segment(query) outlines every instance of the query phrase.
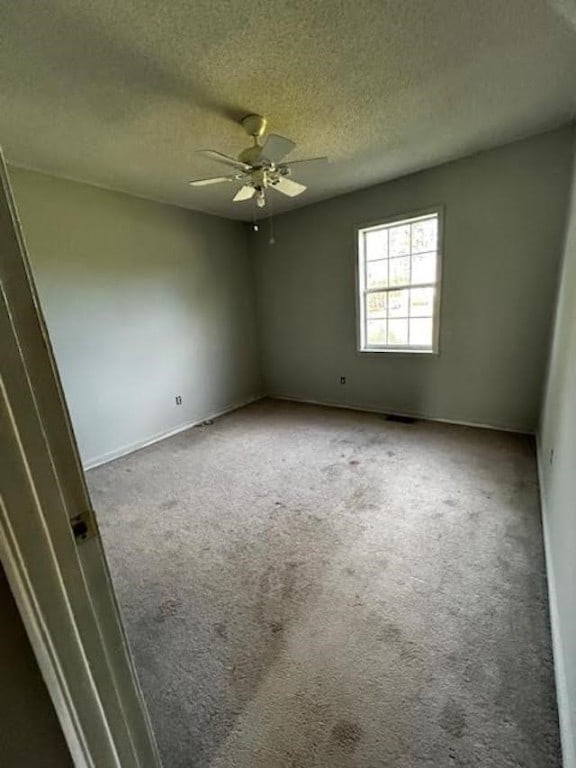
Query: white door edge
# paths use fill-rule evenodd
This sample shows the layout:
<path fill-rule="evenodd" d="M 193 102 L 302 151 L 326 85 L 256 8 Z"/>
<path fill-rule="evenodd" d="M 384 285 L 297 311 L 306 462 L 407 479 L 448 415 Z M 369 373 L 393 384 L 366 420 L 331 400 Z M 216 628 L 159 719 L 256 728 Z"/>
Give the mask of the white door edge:
<path fill-rule="evenodd" d="M 123 629 L 98 533 L 83 544 L 74 540 L 69 519 L 89 508 L 90 502 L 42 314 L 39 305 L 6 172 L 0 150 L 0 373 L 0 417 L 3 421 L 1 448 L 5 455 L 0 462 L 1 486 L 0 525 L 0 558 L 75 765 L 79 768 L 158 768 L 162 765 Z"/>

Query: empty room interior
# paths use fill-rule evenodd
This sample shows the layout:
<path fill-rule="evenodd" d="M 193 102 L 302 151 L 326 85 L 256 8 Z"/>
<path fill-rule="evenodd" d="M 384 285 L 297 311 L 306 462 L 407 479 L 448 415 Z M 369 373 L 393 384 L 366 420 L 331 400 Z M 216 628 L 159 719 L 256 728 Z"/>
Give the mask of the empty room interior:
<path fill-rule="evenodd" d="M 1 0 L 0 137 L 12 192 L 122 620 L 162 765 L 179 768 L 576 768 L 576 6 L 568 0 L 417 0 L 181 2 Z M 1 657 L 12 672 L 0 691 L 2 721 L 13 723 L 0 738 L 0 762 L 7 768 L 73 765 L 55 716 L 3 579 Z M 18 679 L 18 648 L 26 651 L 26 675 Z"/>

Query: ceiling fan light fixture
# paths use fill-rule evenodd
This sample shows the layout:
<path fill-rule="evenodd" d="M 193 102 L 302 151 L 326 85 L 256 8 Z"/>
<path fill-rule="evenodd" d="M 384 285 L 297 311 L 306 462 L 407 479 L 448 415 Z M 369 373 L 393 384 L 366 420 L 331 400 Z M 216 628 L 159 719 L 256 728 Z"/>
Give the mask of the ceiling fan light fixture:
<path fill-rule="evenodd" d="M 256 203 L 257 207 L 261 208 L 265 207 L 266 203 L 265 195 L 263 190 L 258 190 L 256 196 Z"/>

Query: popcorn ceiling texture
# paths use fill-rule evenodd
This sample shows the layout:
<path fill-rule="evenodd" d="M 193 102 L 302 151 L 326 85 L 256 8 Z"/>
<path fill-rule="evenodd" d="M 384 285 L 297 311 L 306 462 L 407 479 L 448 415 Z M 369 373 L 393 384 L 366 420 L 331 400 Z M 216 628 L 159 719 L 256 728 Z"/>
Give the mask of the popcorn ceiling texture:
<path fill-rule="evenodd" d="M 294 158 L 328 154 L 332 165 L 314 177 L 300 171 L 298 176 L 311 190 L 293 201 L 274 194 L 275 213 L 411 172 L 570 121 L 576 105 L 576 18 L 566 0 L 318 0 L 176 0 L 162 3 L 143 0 L 69 0 L 0 0 L 0 139 L 10 163 L 229 217 L 250 219 L 252 203 L 232 204 L 233 186 L 189 189 L 187 179 L 220 173 L 222 167 L 194 154 L 198 148 L 211 147 L 236 155 L 248 139 L 235 121 L 251 110 L 269 116 L 272 130 L 297 140 Z"/>
<path fill-rule="evenodd" d="M 430 423 L 398 424 L 374 415 L 265 400 L 88 473 L 88 479 L 121 608 L 166 768 L 560 768 L 560 754 L 533 439 L 515 434 Z"/>

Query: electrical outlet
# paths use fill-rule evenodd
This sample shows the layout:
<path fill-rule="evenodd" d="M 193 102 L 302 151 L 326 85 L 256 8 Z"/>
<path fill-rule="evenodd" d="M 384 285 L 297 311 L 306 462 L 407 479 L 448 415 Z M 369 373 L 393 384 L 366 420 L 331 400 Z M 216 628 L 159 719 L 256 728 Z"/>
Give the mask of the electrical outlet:
<path fill-rule="evenodd" d="M 175 401 L 177 405 L 182 405 L 182 396 L 178 395 L 175 397 Z"/>
<path fill-rule="evenodd" d="M 346 376 L 341 376 L 340 379 L 340 383 L 341 385 L 345 385 L 346 383 Z"/>
<path fill-rule="evenodd" d="M 552 465 L 554 460 L 554 449 L 551 449 L 549 455 L 549 464 Z"/>

